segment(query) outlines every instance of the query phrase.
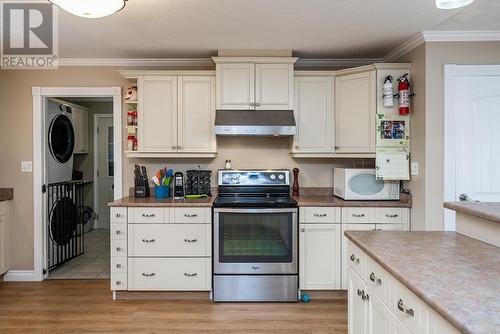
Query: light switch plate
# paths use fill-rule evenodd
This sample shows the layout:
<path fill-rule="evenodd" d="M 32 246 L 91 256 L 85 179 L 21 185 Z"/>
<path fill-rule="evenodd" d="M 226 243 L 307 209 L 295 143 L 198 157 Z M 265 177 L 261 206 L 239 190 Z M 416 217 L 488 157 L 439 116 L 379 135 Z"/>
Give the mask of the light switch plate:
<path fill-rule="evenodd" d="M 414 176 L 418 176 L 419 171 L 418 168 L 419 168 L 418 166 L 418 162 L 412 162 L 411 165 L 411 175 Z"/>
<path fill-rule="evenodd" d="M 32 172 L 33 169 L 33 165 L 32 161 L 21 161 L 21 172 Z"/>

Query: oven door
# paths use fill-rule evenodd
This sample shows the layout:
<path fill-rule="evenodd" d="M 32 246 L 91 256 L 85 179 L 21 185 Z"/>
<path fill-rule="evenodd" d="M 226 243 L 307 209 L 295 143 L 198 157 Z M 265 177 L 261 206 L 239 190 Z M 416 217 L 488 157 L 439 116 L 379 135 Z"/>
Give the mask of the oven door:
<path fill-rule="evenodd" d="M 254 208 L 236 209 L 215 208 L 214 213 L 214 274 L 297 274 L 298 270 L 297 259 L 298 249 L 297 245 L 298 237 L 297 208 L 277 209 Z"/>

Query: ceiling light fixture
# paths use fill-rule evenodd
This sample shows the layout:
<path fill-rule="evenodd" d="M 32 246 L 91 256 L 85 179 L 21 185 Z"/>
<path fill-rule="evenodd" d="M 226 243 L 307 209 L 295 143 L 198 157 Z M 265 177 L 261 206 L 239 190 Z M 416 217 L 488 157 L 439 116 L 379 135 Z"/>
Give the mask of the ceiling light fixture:
<path fill-rule="evenodd" d="M 442 9 L 454 9 L 466 6 L 472 3 L 475 0 L 436 0 L 436 4 L 437 8 Z"/>
<path fill-rule="evenodd" d="M 127 0 L 48 0 L 53 4 L 70 13 L 81 17 L 88 18 L 99 18 L 107 16 L 119 11 L 124 8 Z"/>

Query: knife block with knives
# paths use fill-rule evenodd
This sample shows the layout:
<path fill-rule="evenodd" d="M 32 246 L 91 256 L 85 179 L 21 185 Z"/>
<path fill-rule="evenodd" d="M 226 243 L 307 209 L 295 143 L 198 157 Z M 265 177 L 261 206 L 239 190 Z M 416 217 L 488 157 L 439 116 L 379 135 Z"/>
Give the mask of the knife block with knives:
<path fill-rule="evenodd" d="M 149 183 L 145 166 L 143 166 L 135 165 L 134 174 L 134 197 L 139 198 L 143 198 L 150 197 L 150 190 Z"/>

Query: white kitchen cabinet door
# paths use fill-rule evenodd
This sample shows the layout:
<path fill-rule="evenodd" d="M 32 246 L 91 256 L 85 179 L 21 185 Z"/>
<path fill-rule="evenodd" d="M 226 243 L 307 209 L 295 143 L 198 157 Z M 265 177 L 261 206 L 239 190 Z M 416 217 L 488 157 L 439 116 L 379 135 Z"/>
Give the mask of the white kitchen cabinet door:
<path fill-rule="evenodd" d="M 72 123 L 73 125 L 75 138 L 74 151 L 75 154 L 83 154 L 88 153 L 88 111 L 84 109 L 73 107 L 72 110 Z"/>
<path fill-rule="evenodd" d="M 177 152 L 177 76 L 140 76 L 138 83 L 138 101 L 139 105 L 138 116 L 138 143 L 140 151 L 151 152 Z"/>
<path fill-rule="evenodd" d="M 367 308 L 366 329 L 366 334 L 375 334 L 390 333 L 391 323 L 393 320 L 393 316 L 389 310 L 384 304 L 377 296 L 370 293 L 369 296 Z"/>
<path fill-rule="evenodd" d="M 366 71 L 368 72 L 346 75 L 337 77 L 335 85 L 336 86 L 335 95 L 336 104 L 335 113 L 335 148 L 337 153 L 371 153 L 375 152 L 375 131 L 376 125 L 375 121 L 376 107 L 376 78 L 375 71 Z"/>
<path fill-rule="evenodd" d="M 387 333 L 394 334 L 416 334 L 414 333 L 413 333 L 406 327 L 393 315 L 391 315 L 391 330 Z M 443 334 L 445 333 L 441 333 L 439 334 Z"/>
<path fill-rule="evenodd" d="M 299 272 L 300 288 L 306 290 L 331 290 L 340 288 L 340 270 L 341 266 L 340 245 L 341 240 L 340 238 L 341 224 L 300 224 L 300 232 L 299 249 L 300 255 Z"/>
<path fill-rule="evenodd" d="M 295 77 L 295 95 L 294 112 L 297 125 L 297 132 L 294 138 L 293 153 L 324 153 L 333 152 L 333 131 L 334 127 L 333 118 L 333 79 L 329 77 L 301 77 Z"/>
<path fill-rule="evenodd" d="M 190 152 L 194 153 L 203 152 L 216 152 L 216 140 L 214 131 L 215 113 L 215 78 L 207 76 L 180 76 L 178 79 L 178 148 L 179 152 Z"/>
<path fill-rule="evenodd" d="M 363 294 L 366 295 L 366 285 L 361 279 L 353 270 L 349 268 L 348 289 L 348 334 L 365 334 L 367 326 L 367 303 L 363 298 Z"/>
<path fill-rule="evenodd" d="M 216 64 L 216 108 L 219 110 L 243 110 L 254 109 L 255 97 L 255 65 L 252 63 L 237 63 L 233 64 Z"/>
<path fill-rule="evenodd" d="M 255 64 L 255 109 L 260 110 L 293 110 L 293 79 L 293 64 Z"/>
<path fill-rule="evenodd" d="M 342 264 L 342 289 L 344 290 L 348 289 L 348 272 L 349 268 L 348 263 L 349 261 L 348 256 L 349 256 L 348 252 L 348 248 L 349 240 L 343 233 L 347 230 L 355 230 L 370 231 L 375 230 L 375 224 L 345 224 L 343 221 L 341 234 L 342 242 L 342 258 L 341 256 Z"/>

